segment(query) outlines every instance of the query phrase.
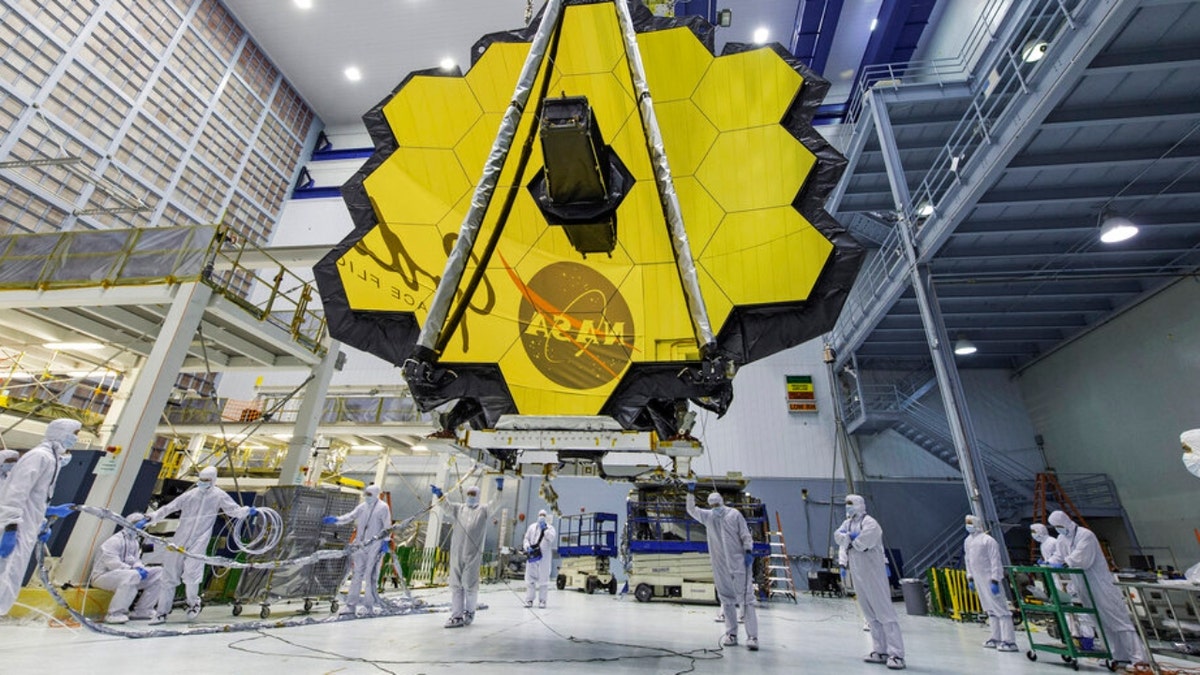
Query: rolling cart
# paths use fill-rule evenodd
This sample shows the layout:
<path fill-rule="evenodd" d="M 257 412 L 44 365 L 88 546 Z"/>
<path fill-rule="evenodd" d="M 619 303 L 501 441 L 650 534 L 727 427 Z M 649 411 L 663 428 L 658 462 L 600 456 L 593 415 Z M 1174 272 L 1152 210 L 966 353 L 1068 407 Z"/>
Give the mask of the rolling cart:
<path fill-rule="evenodd" d="M 1026 655 L 1031 661 L 1037 661 L 1038 652 L 1057 654 L 1065 664 L 1078 671 L 1080 658 L 1099 658 L 1108 670 L 1115 671 L 1118 665 L 1113 661 L 1098 613 L 1094 606 L 1090 586 L 1083 570 L 1072 568 L 1052 568 L 1033 566 L 1015 566 L 1006 568 L 1009 582 L 1013 590 L 1030 645 Z M 1089 619 L 1094 622 L 1096 635 L 1090 642 L 1073 638 L 1073 626 Z M 1038 630 L 1037 635 L 1049 637 L 1051 641 L 1036 642 L 1034 628 L 1038 626 L 1045 628 L 1045 634 Z M 1072 585 L 1083 602 L 1076 603 L 1066 589 L 1068 584 Z"/>
<path fill-rule="evenodd" d="M 301 486 L 272 486 L 263 497 L 262 504 L 278 511 L 283 522 L 284 533 L 277 548 L 261 556 L 250 557 L 249 561 L 289 559 L 309 555 L 319 550 L 341 550 L 350 540 L 354 525 L 325 525 L 320 521 L 324 515 L 345 513 L 353 509 L 359 499 L 355 495 Z M 338 610 L 338 591 L 349 567 L 349 558 L 342 558 L 317 561 L 311 565 L 273 569 L 247 569 L 238 580 L 232 612 L 235 617 L 242 613 L 244 604 L 255 603 L 260 605 L 259 617 L 265 619 L 271 615 L 271 601 L 288 598 L 303 600 L 303 612 L 310 612 L 318 601 L 329 600 L 331 613 Z"/>

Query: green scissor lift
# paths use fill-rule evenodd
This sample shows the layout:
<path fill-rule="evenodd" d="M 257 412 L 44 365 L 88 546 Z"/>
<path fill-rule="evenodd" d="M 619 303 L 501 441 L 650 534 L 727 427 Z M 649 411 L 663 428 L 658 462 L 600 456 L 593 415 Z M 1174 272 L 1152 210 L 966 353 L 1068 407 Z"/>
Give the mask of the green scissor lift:
<path fill-rule="evenodd" d="M 1080 658 L 1099 658 L 1110 671 L 1115 671 L 1117 666 L 1112 660 L 1099 615 L 1093 602 L 1090 586 L 1083 570 L 1074 568 L 1052 568 L 1036 566 L 1014 566 L 1006 568 L 1009 582 L 1014 592 L 1031 648 L 1025 653 L 1031 661 L 1037 661 L 1037 652 L 1046 652 L 1059 655 L 1064 663 L 1078 670 Z M 1095 623 L 1096 636 L 1091 649 L 1085 649 L 1072 638 L 1070 617 L 1091 616 Z M 1036 643 L 1032 626 L 1036 619 L 1038 623 L 1056 626 L 1062 643 Z M 1077 605 L 1061 586 L 1068 577 L 1086 602 Z M 1026 590 L 1030 583 L 1041 589 L 1046 599 L 1037 598 Z"/>

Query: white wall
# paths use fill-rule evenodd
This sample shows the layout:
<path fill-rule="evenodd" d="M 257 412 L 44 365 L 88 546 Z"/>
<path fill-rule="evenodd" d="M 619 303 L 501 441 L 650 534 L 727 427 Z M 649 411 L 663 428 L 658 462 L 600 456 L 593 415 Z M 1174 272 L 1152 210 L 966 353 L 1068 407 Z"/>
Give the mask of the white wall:
<path fill-rule="evenodd" d="M 1011 0 L 942 0 L 937 6 L 930 22 L 931 27 L 923 36 L 914 55 L 914 60 L 956 59 L 962 54 L 967 41 L 971 36 L 985 11 L 987 11 L 993 31 L 997 29 L 1001 19 L 1006 15 L 1011 4 Z"/>
<path fill-rule="evenodd" d="M 829 477 L 834 470 L 839 478 L 842 474 L 840 464 L 835 469 L 833 453 L 835 430 L 833 412 L 820 338 L 742 368 L 734 380 L 735 397 L 729 412 L 721 420 L 708 413 L 700 414 L 693 434 L 705 442 L 705 455 L 693 464 L 695 472 L 710 475 L 721 475 L 729 471 L 739 471 L 749 477 Z M 812 375 L 817 398 L 818 413 L 789 413 L 786 405 L 786 375 Z"/>
<path fill-rule="evenodd" d="M 1019 383 L 1037 431 L 1044 436 L 1048 461 L 1060 471 L 1105 472 L 1113 478 L 1142 546 L 1169 546 L 1183 567 L 1196 563 L 1200 552 L 1193 529 L 1200 526 L 1200 480 L 1185 472 L 1181 461 L 1180 432 L 1200 425 L 1200 280 L 1186 278 L 1119 317 L 1031 367 L 1021 377 Z M 1161 563 L 1174 564 L 1159 551 L 1152 551 Z"/>

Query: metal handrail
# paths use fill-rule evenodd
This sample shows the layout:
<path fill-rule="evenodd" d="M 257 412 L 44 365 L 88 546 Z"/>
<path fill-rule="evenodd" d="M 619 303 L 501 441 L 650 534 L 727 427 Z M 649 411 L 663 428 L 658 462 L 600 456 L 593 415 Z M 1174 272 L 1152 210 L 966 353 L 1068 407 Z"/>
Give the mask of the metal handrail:
<path fill-rule="evenodd" d="M 433 414 L 420 411 L 411 396 L 342 396 L 330 395 L 324 400 L 320 423 L 333 425 L 347 423 L 375 425 L 392 424 L 433 424 Z M 229 399 L 219 398 L 211 401 L 204 400 L 201 405 L 170 406 L 164 414 L 169 424 L 188 425 L 228 423 L 241 421 L 222 417 Z M 262 397 L 257 402 L 256 412 L 271 411 L 269 422 L 275 424 L 294 424 L 297 420 L 301 403 L 300 398 Z M 251 422 L 256 424 L 259 418 L 255 417 Z"/>
<path fill-rule="evenodd" d="M 0 290 L 39 290 L 167 284 L 201 282 L 261 320 L 289 333 L 292 339 L 314 353 L 325 354 L 326 328 L 323 313 L 311 307 L 316 291 L 314 283 L 298 277 L 280 263 L 272 268 L 274 276 L 268 279 L 238 261 L 248 252 L 269 258 L 265 251 L 247 242 L 227 226 L 193 225 L 168 228 L 95 230 L 0 236 Z"/>
<path fill-rule="evenodd" d="M 942 566 L 952 558 L 952 552 L 961 551 L 963 546 L 963 538 L 957 536 L 962 530 L 966 512 L 956 517 L 934 535 L 927 544 L 909 559 L 908 563 L 910 567 L 909 574 L 913 576 L 913 570 L 923 570 L 933 566 Z"/>
<path fill-rule="evenodd" d="M 952 189 L 958 185 L 963 171 L 980 149 L 990 143 L 996 129 L 1004 123 L 1018 98 L 1029 93 L 1031 81 L 1039 75 L 1038 64 L 1051 60 L 1060 34 L 1075 27 L 1075 17 L 1088 0 L 1080 0 L 1070 9 L 1064 0 L 1030 0 L 1021 12 L 1010 12 L 1004 20 L 1025 28 L 1014 32 L 1013 37 L 1000 43 L 989 30 L 989 53 L 981 53 L 975 64 L 988 64 L 988 83 L 977 82 L 967 110 L 955 127 L 915 190 L 903 216 L 908 222 L 919 223 L 915 211 L 920 208 L 932 209 L 922 228 L 917 231 L 918 250 L 929 250 L 931 242 L 925 242 L 928 222 L 938 217 L 937 209 Z M 852 350 L 847 343 L 853 328 L 862 324 L 881 295 L 894 279 L 908 272 L 898 231 L 893 231 L 861 271 L 829 336 L 829 342 L 838 354 L 849 354 Z M 1046 43 L 1044 58 L 1037 61 L 1026 61 L 1021 54 L 1028 45 Z M 867 133 L 871 126 L 862 115 L 855 122 L 854 134 Z M 870 86 L 863 88 L 862 98 L 870 90 Z M 893 82 L 890 86 L 899 87 L 903 83 Z M 899 72 L 896 67 L 884 72 Z"/>
<path fill-rule="evenodd" d="M 931 59 L 870 65 L 862 69 L 856 79 L 856 85 L 847 107 L 846 122 L 853 123 L 859 119 L 866 93 L 877 86 L 885 86 L 895 89 L 916 84 L 945 84 L 969 81 L 972 77 L 972 70 L 987 48 L 996 38 L 995 27 L 1003 21 L 1003 15 L 1011 4 L 1010 0 L 991 0 L 983 9 L 956 56 Z"/>

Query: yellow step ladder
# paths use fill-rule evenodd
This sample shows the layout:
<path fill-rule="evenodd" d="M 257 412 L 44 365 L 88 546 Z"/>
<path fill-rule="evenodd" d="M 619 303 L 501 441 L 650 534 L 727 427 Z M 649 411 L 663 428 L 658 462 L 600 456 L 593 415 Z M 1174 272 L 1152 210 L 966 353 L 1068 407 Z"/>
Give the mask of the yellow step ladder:
<path fill-rule="evenodd" d="M 767 562 L 767 600 L 774 600 L 777 596 L 790 598 L 793 602 L 797 602 L 797 596 L 792 573 L 791 566 L 783 534 L 779 513 L 775 512 L 777 530 L 769 532 L 769 540 L 770 551 Z"/>

